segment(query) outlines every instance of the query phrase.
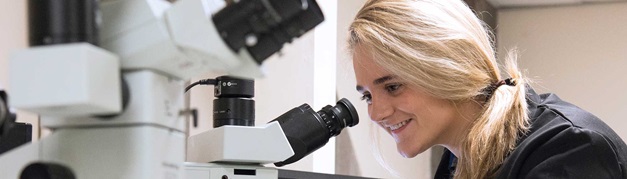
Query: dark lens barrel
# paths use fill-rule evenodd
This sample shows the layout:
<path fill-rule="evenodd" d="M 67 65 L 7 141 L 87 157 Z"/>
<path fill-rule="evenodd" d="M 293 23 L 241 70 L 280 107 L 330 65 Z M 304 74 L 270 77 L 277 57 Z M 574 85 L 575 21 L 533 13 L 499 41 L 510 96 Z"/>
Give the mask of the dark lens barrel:
<path fill-rule="evenodd" d="M 312 29 L 323 21 L 324 17 L 320 8 L 315 0 L 241 0 L 236 3 L 230 4 L 215 14 L 212 19 L 223 40 L 235 53 L 245 48 L 257 63 L 261 64 L 267 58 L 282 48 L 284 43 L 290 43 L 293 38 L 299 37 L 306 32 Z M 256 43 L 247 45 L 246 40 L 250 37 L 256 38 Z"/>
<path fill-rule="evenodd" d="M 293 163 L 308 155 L 326 144 L 330 138 L 339 134 L 343 128 L 347 126 L 351 127 L 358 124 L 359 120 L 355 109 L 351 103 L 345 99 L 341 99 L 336 106 L 325 106 L 322 110 L 315 112 L 309 105 L 304 104 L 285 113 L 274 120 L 279 122 L 295 154 L 291 157 L 284 161 L 275 163 L 278 167 Z"/>
<path fill-rule="evenodd" d="M 7 132 L 9 122 L 8 120 L 10 116 L 10 113 L 8 107 L 8 103 L 7 99 L 6 94 L 3 90 L 0 90 L 0 137 L 4 137 L 3 136 L 6 130 Z"/>
<path fill-rule="evenodd" d="M 216 82 L 214 90 L 214 98 L 213 112 L 214 128 L 216 128 L 225 125 L 250 126 L 255 126 L 255 104 L 253 99 L 254 95 L 254 80 L 230 76 L 221 76 L 216 78 Z"/>
<path fill-rule="evenodd" d="M 219 98 L 214 100 L 213 109 L 214 112 L 213 117 L 214 122 L 213 127 L 216 128 L 225 125 L 252 126 L 254 126 L 255 120 L 255 104 L 254 100 L 250 99 L 240 98 Z"/>
<path fill-rule="evenodd" d="M 87 42 L 98 46 L 98 18 L 99 11 L 98 4 L 98 0 L 28 0 L 29 36 L 29 44 L 32 46 L 70 43 L 77 42 Z"/>

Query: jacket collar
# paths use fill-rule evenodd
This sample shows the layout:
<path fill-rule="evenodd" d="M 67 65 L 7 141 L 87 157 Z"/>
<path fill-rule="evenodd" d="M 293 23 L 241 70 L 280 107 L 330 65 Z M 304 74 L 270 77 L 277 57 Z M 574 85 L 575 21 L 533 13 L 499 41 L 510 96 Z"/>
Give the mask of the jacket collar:
<path fill-rule="evenodd" d="M 535 90 L 528 85 L 526 85 L 526 99 L 528 106 L 528 114 L 531 121 L 529 122 L 531 122 L 538 116 L 540 111 L 539 112 L 538 108 L 541 104 L 543 101 L 542 97 L 535 92 Z"/>

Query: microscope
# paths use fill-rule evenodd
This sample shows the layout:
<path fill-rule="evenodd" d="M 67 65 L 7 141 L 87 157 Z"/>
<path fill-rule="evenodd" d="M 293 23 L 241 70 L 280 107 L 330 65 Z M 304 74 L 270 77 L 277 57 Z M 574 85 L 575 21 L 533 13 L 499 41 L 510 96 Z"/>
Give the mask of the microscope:
<path fill-rule="evenodd" d="M 337 135 L 344 127 L 356 125 L 359 121 L 355 110 L 347 100 L 342 99 L 334 106 L 328 106 L 317 112 L 305 104 L 289 111 L 263 126 L 251 126 L 250 115 L 254 115 L 254 102 L 249 77 L 260 77 L 259 65 L 283 46 L 321 23 L 325 19 L 315 0 L 232 0 L 217 12 L 213 12 L 207 0 L 28 0 L 29 38 L 30 48 L 16 52 L 11 56 L 9 66 L 10 106 L 39 114 L 42 126 L 51 129 L 53 133 L 39 141 L 23 145 L 0 155 L 0 178 L 82 178 L 174 179 L 193 178 L 278 178 L 277 169 L 262 165 L 271 163 L 280 166 L 295 162 L 325 144 L 329 138 Z M 214 79 L 216 100 L 221 101 L 214 113 L 220 120 L 215 129 L 191 137 L 186 141 L 186 119 L 189 111 L 184 104 L 185 81 L 207 71 L 223 72 L 231 75 Z"/>
<path fill-rule="evenodd" d="M 203 84 L 214 85 L 213 118 L 213 129 L 190 137 L 188 143 L 188 161 L 185 165 L 185 177 L 190 178 L 226 178 L 230 176 L 268 178 L 278 178 L 278 169 L 270 167 L 264 167 L 263 164 L 273 163 L 278 167 L 293 163 L 308 155 L 326 144 L 330 138 L 339 134 L 343 128 L 357 125 L 359 120 L 356 110 L 350 102 L 344 98 L 338 101 L 335 106 L 328 105 L 316 112 L 307 103 L 290 110 L 263 126 L 255 127 L 254 104 L 254 81 L 250 79 L 245 79 L 226 76 L 222 76 L 215 79 L 209 79 L 198 81 Z"/>

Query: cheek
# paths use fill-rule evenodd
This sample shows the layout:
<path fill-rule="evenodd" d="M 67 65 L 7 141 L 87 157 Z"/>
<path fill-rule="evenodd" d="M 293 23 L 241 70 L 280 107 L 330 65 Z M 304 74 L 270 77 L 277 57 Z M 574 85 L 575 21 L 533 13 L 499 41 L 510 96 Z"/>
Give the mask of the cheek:
<path fill-rule="evenodd" d="M 429 128 L 430 131 L 435 132 L 441 132 L 442 129 L 452 124 L 454 120 L 454 112 L 451 110 L 452 108 L 436 103 L 430 103 L 430 105 L 419 106 L 414 110 L 417 117 L 421 120 L 422 124 Z"/>
<path fill-rule="evenodd" d="M 420 126 L 424 131 L 420 132 L 424 135 L 423 139 L 429 141 L 427 142 L 429 145 L 444 144 L 449 143 L 448 138 L 455 132 L 452 127 L 456 125 L 455 111 L 453 107 L 448 106 L 444 105 L 429 105 L 431 106 L 426 106 L 426 110 L 422 110 L 422 116 L 419 116 L 420 119 L 421 117 Z"/>
<path fill-rule="evenodd" d="M 403 111 L 406 113 L 410 114 L 419 119 L 427 119 L 427 121 L 431 115 L 432 117 L 432 112 L 430 104 L 426 103 L 424 100 L 417 98 L 405 98 L 402 103 L 402 105 L 399 105 L 399 109 L 397 110 Z"/>
<path fill-rule="evenodd" d="M 435 99 L 427 97 L 418 98 L 408 99 L 405 112 L 406 111 L 415 117 L 416 122 L 415 127 L 420 136 L 416 136 L 425 142 L 431 144 L 435 144 L 442 141 L 437 140 L 441 136 L 446 134 L 449 127 L 455 123 L 455 108 L 446 100 Z"/>
<path fill-rule="evenodd" d="M 429 123 L 445 123 L 453 117 L 455 107 L 447 100 L 432 97 L 420 92 L 415 92 L 416 95 L 409 97 L 404 101 L 405 105 L 409 111 L 413 114 Z"/>

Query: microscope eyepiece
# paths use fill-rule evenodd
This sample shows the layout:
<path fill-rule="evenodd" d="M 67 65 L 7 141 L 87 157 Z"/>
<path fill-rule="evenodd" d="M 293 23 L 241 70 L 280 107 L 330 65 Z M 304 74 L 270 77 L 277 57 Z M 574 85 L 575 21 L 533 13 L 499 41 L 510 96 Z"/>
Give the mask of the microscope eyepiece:
<path fill-rule="evenodd" d="M 304 104 L 289 111 L 270 122 L 278 121 L 295 154 L 291 157 L 284 161 L 275 163 L 278 167 L 293 163 L 308 155 L 326 144 L 330 138 L 339 135 L 342 129 L 346 127 L 351 127 L 359 123 L 359 119 L 355 108 L 347 99 L 343 98 L 334 106 L 327 105 L 317 112 L 311 109 L 310 105 Z"/>
<path fill-rule="evenodd" d="M 329 133 L 333 136 L 336 136 L 340 134 L 341 130 L 346 127 L 351 127 L 359 123 L 359 121 L 356 110 L 353 106 L 347 99 L 344 98 L 337 102 L 336 106 L 332 106 L 328 105 L 322 108 L 318 113 L 322 119 L 325 125 L 329 129 Z"/>

